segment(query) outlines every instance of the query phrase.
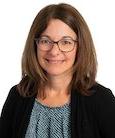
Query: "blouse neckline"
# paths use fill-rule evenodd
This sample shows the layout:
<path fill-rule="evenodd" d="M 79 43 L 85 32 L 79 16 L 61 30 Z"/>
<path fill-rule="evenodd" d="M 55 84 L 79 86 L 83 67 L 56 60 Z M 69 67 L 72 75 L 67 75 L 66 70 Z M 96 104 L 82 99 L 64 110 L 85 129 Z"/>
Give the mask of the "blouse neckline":
<path fill-rule="evenodd" d="M 68 107 L 70 104 L 70 100 L 64 104 L 60 106 L 52 106 L 41 103 L 37 98 L 35 98 L 35 102 L 45 108 L 56 109 Z"/>

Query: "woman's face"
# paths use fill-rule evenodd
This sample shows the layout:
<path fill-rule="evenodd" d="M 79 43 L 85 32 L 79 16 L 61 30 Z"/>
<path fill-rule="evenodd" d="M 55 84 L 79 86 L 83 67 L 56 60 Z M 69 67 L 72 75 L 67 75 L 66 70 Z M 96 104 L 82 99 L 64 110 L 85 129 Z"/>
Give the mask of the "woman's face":
<path fill-rule="evenodd" d="M 51 49 L 47 51 L 44 51 L 38 48 L 39 46 L 38 44 L 37 51 L 37 55 L 38 61 L 41 67 L 45 70 L 48 75 L 53 76 L 65 74 L 66 75 L 70 72 L 75 60 L 77 48 L 77 44 L 75 42 L 75 46 L 73 50 L 69 52 L 64 52 L 60 51 L 57 44 L 55 43 Z M 41 35 L 42 36 L 49 39 L 49 38 L 54 41 L 58 41 L 66 37 L 70 37 L 74 40 L 76 40 L 77 37 L 74 31 L 66 24 L 60 20 L 58 19 L 52 19 L 49 23 L 46 29 Z"/>

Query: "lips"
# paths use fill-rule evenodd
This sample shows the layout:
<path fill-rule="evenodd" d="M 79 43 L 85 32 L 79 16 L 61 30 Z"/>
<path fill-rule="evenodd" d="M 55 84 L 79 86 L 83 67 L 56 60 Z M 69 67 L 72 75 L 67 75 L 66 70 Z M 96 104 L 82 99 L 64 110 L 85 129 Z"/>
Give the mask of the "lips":
<path fill-rule="evenodd" d="M 58 60 L 46 59 L 47 62 L 53 64 L 61 63 L 65 61 L 63 60 Z"/>

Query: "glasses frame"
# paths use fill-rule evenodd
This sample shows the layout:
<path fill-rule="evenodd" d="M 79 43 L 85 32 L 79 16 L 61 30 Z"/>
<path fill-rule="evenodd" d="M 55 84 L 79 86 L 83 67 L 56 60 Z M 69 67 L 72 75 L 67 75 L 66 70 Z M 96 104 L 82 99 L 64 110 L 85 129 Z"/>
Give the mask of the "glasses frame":
<path fill-rule="evenodd" d="M 51 40 L 50 38 L 48 38 L 51 41 L 52 45 L 51 45 L 51 48 L 49 50 L 43 50 L 43 51 L 50 51 L 53 48 L 54 44 L 57 44 L 58 47 L 61 52 L 70 52 L 73 51 L 74 47 L 75 47 L 75 43 L 77 43 L 78 42 L 78 40 L 75 40 L 73 38 L 70 37 L 68 39 L 72 40 L 74 42 L 74 45 L 72 50 L 69 50 L 69 51 L 64 51 L 60 49 L 59 43 L 60 41 L 63 40 L 64 38 L 61 39 L 57 41 L 53 41 L 53 40 Z M 43 37 L 35 38 L 34 40 L 35 40 L 36 44 L 38 47 L 39 48 L 39 45 L 38 43 L 40 39 Z M 66 40 L 67 38 L 64 39 Z M 41 50 L 42 50 L 42 49 Z"/>

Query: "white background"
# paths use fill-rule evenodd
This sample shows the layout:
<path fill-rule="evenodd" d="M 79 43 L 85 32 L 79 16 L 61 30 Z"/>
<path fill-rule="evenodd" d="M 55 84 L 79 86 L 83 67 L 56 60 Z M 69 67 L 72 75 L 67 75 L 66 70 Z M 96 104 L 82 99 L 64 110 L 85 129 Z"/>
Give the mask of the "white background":
<path fill-rule="evenodd" d="M 115 7 L 114 0 L 95 0 L 97 1 L 89 0 L 62 0 L 64 1 L 58 0 L 1 0 L 0 3 L 0 113 L 2 108 L 9 91 L 11 87 L 19 82 L 21 78 L 21 56 L 29 30 L 30 27 L 34 18 L 40 9 L 49 4 L 62 2 L 66 2 L 74 6 L 78 9 L 85 19 L 89 27 L 92 34 L 97 54 L 98 62 L 98 68 L 97 81 L 101 83 L 103 85 L 110 88 L 113 92 L 114 95 L 115 93 L 115 85 L 114 87 L 115 79 L 115 25 Z"/>

